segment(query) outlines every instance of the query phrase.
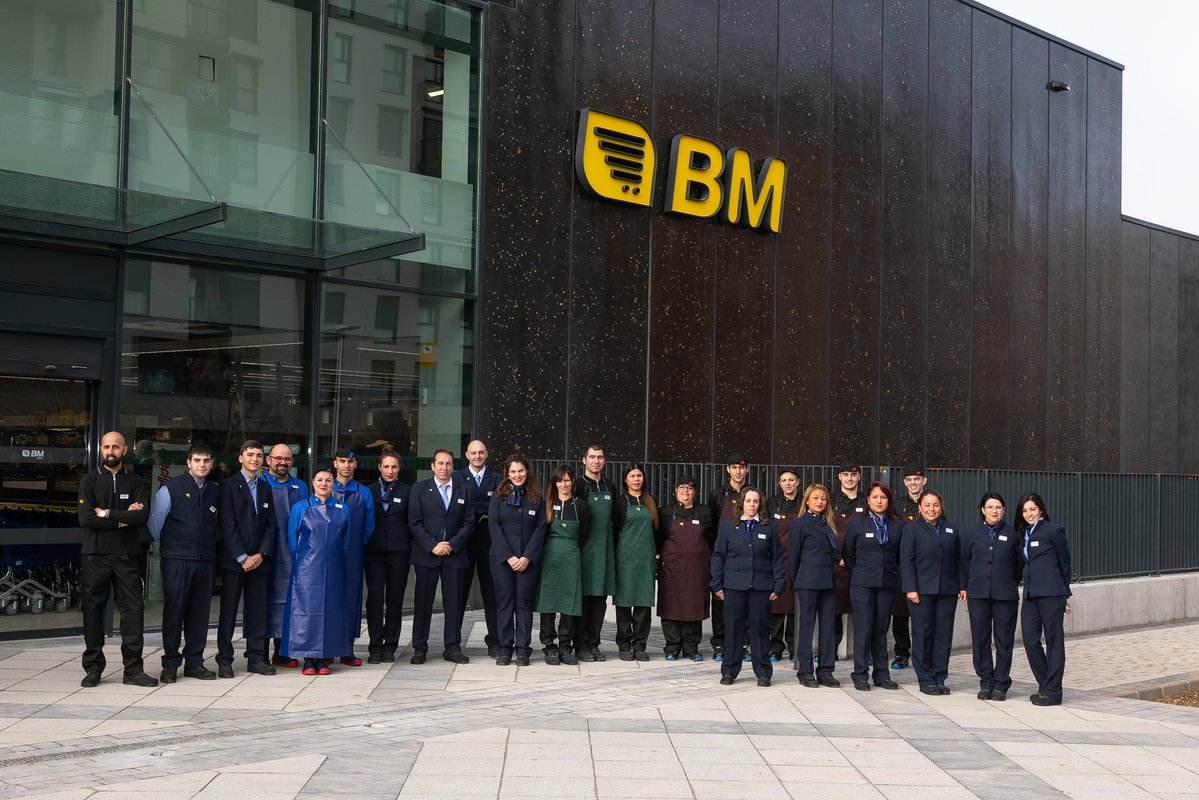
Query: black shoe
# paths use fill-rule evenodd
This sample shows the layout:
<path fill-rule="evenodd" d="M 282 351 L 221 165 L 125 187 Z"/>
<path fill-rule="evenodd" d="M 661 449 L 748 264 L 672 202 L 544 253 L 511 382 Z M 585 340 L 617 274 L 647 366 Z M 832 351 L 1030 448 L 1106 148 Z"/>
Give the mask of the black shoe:
<path fill-rule="evenodd" d="M 410 660 L 410 664 L 417 665 L 423 664 L 426 662 L 427 652 L 424 650 L 417 650 L 412 653 Z"/>
<path fill-rule="evenodd" d="M 447 651 L 443 652 L 443 660 L 458 664 L 465 664 L 469 663 L 469 658 L 459 650 L 455 650 L 453 651 Z"/>
<path fill-rule="evenodd" d="M 634 656 L 632 652 L 628 650 L 619 650 L 619 659 L 622 661 L 634 661 Z"/>
<path fill-rule="evenodd" d="M 761 677 L 757 679 L 757 685 L 760 687 L 769 687 L 771 684 L 771 678 L 763 678 Z"/>
<path fill-rule="evenodd" d="M 489 658 L 493 658 L 497 657 L 498 651 L 498 645 L 493 644 L 489 644 L 487 647 L 487 653 Z"/>
<path fill-rule="evenodd" d="M 639 661 L 648 661 L 649 657 L 647 652 L 643 650 L 638 650 L 633 652 L 634 660 Z"/>
<path fill-rule="evenodd" d="M 94 688 L 98 686 L 101 680 L 102 674 L 100 671 L 90 671 L 85 674 L 84 679 L 81 679 L 80 686 L 83 688 Z"/>
<path fill-rule="evenodd" d="M 723 675 L 720 679 L 720 685 L 732 685 L 735 680 L 734 676 L 728 675 Z"/>
<path fill-rule="evenodd" d="M 555 649 L 551 649 L 544 652 L 544 661 L 546 665 L 556 666 L 561 664 L 561 660 L 558 651 Z"/>
<path fill-rule="evenodd" d="M 163 668 L 160 674 L 160 681 L 165 684 L 177 682 L 177 668 L 173 667 L 169 668 Z"/>
<path fill-rule="evenodd" d="M 276 674 L 276 669 L 264 661 L 257 661 L 247 665 L 247 672 L 250 673 L 263 676 L 271 676 Z"/>
<path fill-rule="evenodd" d="M 224 679 L 230 679 L 234 677 L 234 672 L 231 665 L 218 664 L 217 677 Z"/>
<path fill-rule="evenodd" d="M 122 681 L 124 685 L 129 685 L 147 688 L 158 686 L 159 681 L 143 672 L 139 672 L 135 674 L 125 674 Z"/>
<path fill-rule="evenodd" d="M 509 666 L 512 662 L 512 658 L 510 654 L 503 653 L 499 653 L 496 658 L 496 664 L 499 666 Z"/>
<path fill-rule="evenodd" d="M 571 666 L 577 665 L 578 659 L 573 651 L 568 649 L 558 651 L 561 664 Z"/>
<path fill-rule="evenodd" d="M 597 660 L 595 655 L 589 647 L 585 646 L 580 646 L 577 651 L 577 660 L 581 662 L 593 662 Z"/>
<path fill-rule="evenodd" d="M 377 664 L 382 663 L 382 655 L 375 653 L 371 653 L 368 655 L 367 664 Z"/>
<path fill-rule="evenodd" d="M 863 681 L 855 681 L 853 684 L 855 690 L 862 691 L 870 691 L 871 689 L 869 682 Z"/>
<path fill-rule="evenodd" d="M 993 690 L 984 689 L 977 692 L 977 699 L 982 700 L 991 700 L 993 695 Z"/>
<path fill-rule="evenodd" d="M 527 655 L 517 655 L 515 659 L 515 663 L 518 667 L 530 665 L 530 657 Z"/>
<path fill-rule="evenodd" d="M 836 688 L 840 686 L 840 682 L 830 675 L 823 675 L 818 677 L 818 683 L 822 686 L 832 688 Z"/>
<path fill-rule="evenodd" d="M 946 686 L 942 685 L 938 685 L 936 688 L 941 695 L 947 695 L 951 694 L 951 690 Z"/>
<path fill-rule="evenodd" d="M 384 651 L 380 657 L 382 662 L 387 663 L 391 663 L 395 661 L 395 655 L 394 651 Z"/>
<path fill-rule="evenodd" d="M 1061 700 L 1052 698 L 1046 695 L 1039 693 L 1030 696 L 1030 700 L 1033 705 L 1040 706 L 1053 706 L 1061 704 Z"/>
<path fill-rule="evenodd" d="M 596 646 L 591 646 L 590 649 L 594 657 L 594 661 L 598 662 L 602 662 L 606 661 L 606 657 L 602 651 Z"/>
<path fill-rule="evenodd" d="M 928 685 L 926 686 L 922 686 L 919 690 L 922 694 L 934 696 L 940 696 L 941 693 L 938 686 L 932 685 Z"/>
<path fill-rule="evenodd" d="M 992 690 L 991 696 L 989 699 L 993 701 L 1006 701 L 1007 698 L 1006 691 L 1000 690 Z"/>
<path fill-rule="evenodd" d="M 215 680 L 218 675 L 201 664 L 194 667 L 185 667 L 183 673 L 185 677 L 202 680 Z"/>
<path fill-rule="evenodd" d="M 819 688 L 820 683 L 812 674 L 808 673 L 797 676 L 801 685 L 808 688 Z"/>
<path fill-rule="evenodd" d="M 875 682 L 877 687 L 887 690 L 899 690 L 899 685 L 895 681 L 888 679 Z"/>

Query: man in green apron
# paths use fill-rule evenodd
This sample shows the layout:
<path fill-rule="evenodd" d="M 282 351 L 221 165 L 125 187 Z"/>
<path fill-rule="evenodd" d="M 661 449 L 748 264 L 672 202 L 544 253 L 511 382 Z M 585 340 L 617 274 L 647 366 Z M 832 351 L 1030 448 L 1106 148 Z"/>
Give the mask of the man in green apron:
<path fill-rule="evenodd" d="M 588 662 L 606 660 L 599 648 L 600 635 L 606 612 L 607 598 L 615 593 L 615 553 L 613 543 L 611 515 L 613 500 L 617 493 L 616 487 L 603 475 L 605 458 L 602 446 L 593 443 L 586 448 L 582 459 L 583 475 L 576 488 L 577 494 L 587 501 L 590 521 L 588 539 L 581 549 L 582 611 L 575 639 L 575 644 L 578 660 Z"/>

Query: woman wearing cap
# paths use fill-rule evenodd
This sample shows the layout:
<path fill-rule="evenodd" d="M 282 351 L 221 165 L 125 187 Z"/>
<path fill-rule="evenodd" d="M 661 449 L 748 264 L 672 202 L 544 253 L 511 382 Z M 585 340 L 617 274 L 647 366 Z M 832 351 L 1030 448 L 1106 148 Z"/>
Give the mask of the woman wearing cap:
<path fill-rule="evenodd" d="M 982 520 L 963 532 L 961 544 L 961 576 L 966 594 L 972 641 L 973 664 L 980 681 L 979 699 L 1003 701 L 1011 685 L 1010 671 L 1014 646 L 1021 570 L 1020 547 L 1017 535 L 1004 519 L 1005 504 L 1002 496 L 994 492 L 986 492 L 978 503 Z M 992 639 L 995 643 L 992 657 Z"/>
<path fill-rule="evenodd" d="M 303 659 L 303 675 L 330 675 L 327 661 L 344 654 L 347 638 L 346 587 L 345 556 L 349 549 L 349 516 L 344 505 L 333 498 L 334 474 L 331 469 L 322 467 L 313 472 L 311 496 L 294 504 L 289 517 L 288 540 L 292 563 L 285 610 L 281 649 L 291 657 Z"/>
<path fill-rule="evenodd" d="M 790 524 L 800 516 L 799 475 L 795 469 L 785 468 L 779 472 L 778 479 L 779 492 L 766 501 L 765 516 L 774 526 L 779 536 L 784 559 L 784 569 L 787 580 L 785 589 L 772 604 L 770 630 L 771 662 L 781 661 L 785 650 L 789 658 L 794 661 L 796 644 L 795 619 L 795 600 L 791 583 L 787 555 L 790 537 Z"/>
<path fill-rule="evenodd" d="M 651 624 L 651 607 L 654 602 L 654 583 L 656 568 L 655 530 L 658 524 L 658 510 L 651 495 L 644 489 L 645 475 L 641 465 L 633 465 L 624 471 L 621 492 L 614 501 L 612 513 L 616 568 L 616 590 L 612 601 L 616 608 L 616 640 L 621 661 L 648 661 L 646 646 Z"/>
<path fill-rule="evenodd" d="M 762 493 L 755 488 L 747 487 L 742 490 L 734 509 L 735 519 L 721 522 L 711 561 L 711 589 L 723 602 L 725 619 L 726 651 L 736 652 L 748 621 L 752 667 L 759 686 L 770 686 L 773 668 L 769 658 L 769 624 L 770 604 L 786 586 L 782 550 L 774 525 L 761 519 Z M 732 685 L 742 667 L 742 659 L 725 658 L 721 664 L 721 685 Z"/>
<path fill-rule="evenodd" d="M 897 591 L 898 558 L 902 524 L 893 510 L 893 494 L 887 484 L 875 482 L 868 487 L 866 494 L 867 514 L 858 516 L 849 523 L 845 538 L 844 560 L 851 580 L 850 590 L 854 608 L 854 670 L 851 676 L 856 690 L 870 691 L 870 666 L 872 661 L 874 685 L 891 691 L 900 688 L 891 678 L 887 663 L 887 630 Z"/>
<path fill-rule="evenodd" d="M 589 529 L 589 512 L 587 501 L 574 495 L 574 473 L 567 465 L 560 465 L 553 472 L 548 483 L 550 495 L 546 503 L 546 531 L 539 585 L 534 609 L 540 614 L 540 636 L 546 665 L 577 665 L 574 647 L 580 644 L 574 638 L 582 612 L 581 548 L 587 540 Z"/>
<path fill-rule="evenodd" d="M 951 691 L 945 686 L 951 649 L 956 603 L 965 599 L 965 592 L 960 590 L 959 565 L 959 539 L 957 527 L 942 517 L 942 499 L 938 492 L 926 490 L 919 500 L 919 519 L 904 526 L 901 534 L 900 569 L 911 616 L 912 648 L 912 664 L 918 679 L 921 692 L 927 695 L 947 695 Z"/>
<path fill-rule="evenodd" d="M 498 647 L 496 662 L 500 667 L 510 665 L 514 652 L 516 666 L 528 666 L 530 662 L 533 608 L 546 532 L 546 521 L 541 490 L 527 460 L 515 454 L 506 460 L 500 481 L 489 503 L 488 522 L 492 541 L 490 559 L 496 594 Z"/>
<path fill-rule="evenodd" d="M 837 687 L 841 684 L 833 677 L 836 655 L 834 614 L 836 607 L 836 568 L 841 560 L 827 488 L 820 484 L 807 486 L 802 502 L 805 512 L 791 524 L 788 558 L 799 615 L 797 630 L 796 665 L 798 681 L 805 687 Z M 814 675 L 812 639 L 818 623 L 819 663 Z"/>
<path fill-rule="evenodd" d="M 1065 660 L 1064 637 L 1064 615 L 1072 613 L 1070 584 L 1072 576 L 1071 558 L 1064 527 L 1051 521 L 1043 501 L 1036 493 L 1026 493 L 1021 499 L 1018 507 L 1020 518 L 1017 522 L 1017 532 L 1020 536 L 1023 561 L 1024 602 L 1020 612 L 1022 637 L 1029 664 L 1038 685 L 1038 692 L 1030 696 L 1030 701 L 1037 706 L 1061 705 L 1063 695 L 1062 684 Z"/>
<path fill-rule="evenodd" d="M 696 483 L 694 477 L 684 476 L 676 484 L 674 502 L 661 510 L 656 540 L 659 555 L 657 611 L 661 619 L 665 641 L 664 652 L 667 661 L 675 661 L 681 657 L 696 662 L 704 660 L 697 650 L 702 637 L 702 621 L 709 616 L 709 586 L 712 546 L 711 514 L 707 506 L 695 503 Z"/>

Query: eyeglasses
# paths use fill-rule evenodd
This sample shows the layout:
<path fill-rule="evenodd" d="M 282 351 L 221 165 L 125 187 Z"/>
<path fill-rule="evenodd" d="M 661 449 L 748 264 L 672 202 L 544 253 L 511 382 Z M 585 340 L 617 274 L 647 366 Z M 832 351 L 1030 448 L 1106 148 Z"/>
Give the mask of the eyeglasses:
<path fill-rule="evenodd" d="M 1002 511 L 1005 507 L 1001 505 L 997 505 L 991 504 L 983 507 L 983 510 L 988 511 Z"/>

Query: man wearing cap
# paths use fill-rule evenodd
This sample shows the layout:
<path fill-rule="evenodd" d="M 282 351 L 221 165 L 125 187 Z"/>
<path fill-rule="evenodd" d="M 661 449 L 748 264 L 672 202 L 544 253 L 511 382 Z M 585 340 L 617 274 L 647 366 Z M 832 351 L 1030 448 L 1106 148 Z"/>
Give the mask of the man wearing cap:
<path fill-rule="evenodd" d="M 500 479 L 498 472 L 487 468 L 488 452 L 484 441 L 474 440 L 468 444 L 465 454 L 469 465 L 456 473 L 472 492 L 471 509 L 474 519 L 474 530 L 468 543 L 468 565 L 462 581 L 463 589 L 462 607 L 464 611 L 476 573 L 478 576 L 484 611 L 486 630 L 485 642 L 489 657 L 496 658 L 498 647 L 496 603 L 494 582 L 489 566 L 491 542 L 488 520 L 489 503 Z"/>
<path fill-rule="evenodd" d="M 274 667 L 297 668 L 300 662 L 281 652 L 281 640 L 292 562 L 287 535 L 290 512 L 293 505 L 308 496 L 308 489 L 302 481 L 290 474 L 295 460 L 289 444 L 280 443 L 273 446 L 266 458 L 267 472 L 264 479 L 270 491 L 276 526 L 276 539 L 272 557 L 267 564 L 271 571 L 267 600 L 265 635 L 274 640 L 274 655 L 271 662 Z"/>
<path fill-rule="evenodd" d="M 345 506 L 347 512 L 349 540 L 345 556 L 346 578 L 346 620 L 348 638 L 344 655 L 340 659 L 341 663 L 350 666 L 362 666 L 362 661 L 354 652 L 354 641 L 361 633 L 363 599 L 365 546 L 373 532 L 375 523 L 373 498 L 369 490 L 353 479 L 357 464 L 356 456 L 352 448 L 340 448 L 334 455 L 333 463 L 335 478 L 332 496 Z"/>
<path fill-rule="evenodd" d="M 585 449 L 582 461 L 583 473 L 575 488 L 576 494 L 588 502 L 589 530 L 587 540 L 580 550 L 582 593 L 582 614 L 578 621 L 575 642 L 577 660 L 585 662 L 605 661 L 606 657 L 599 648 L 600 636 L 606 612 L 607 598 L 615 593 L 615 552 L 612 527 L 613 501 L 617 494 L 616 487 L 602 474 L 606 460 L 603 448 L 598 444 L 590 444 Z"/>
<path fill-rule="evenodd" d="M 845 535 L 850 522 L 856 517 L 866 513 L 866 502 L 860 491 L 861 475 L 860 465 L 855 461 L 846 459 L 838 468 L 838 488 L 833 492 L 832 503 L 838 550 L 843 551 Z M 836 582 L 835 636 L 838 649 L 844 636 L 844 615 L 852 613 L 852 603 L 849 593 L 850 576 L 843 563 L 837 566 L 835 576 Z"/>
<path fill-rule="evenodd" d="M 462 586 L 468 563 L 469 542 L 474 530 L 475 518 L 471 501 L 473 494 L 461 476 L 453 472 L 453 453 L 445 448 L 435 451 L 431 465 L 433 476 L 414 485 L 409 493 L 409 527 L 412 538 L 412 563 L 415 568 L 414 616 L 412 623 L 412 664 L 422 664 L 426 661 L 435 593 L 439 582 L 442 587 L 444 660 L 459 664 L 469 663 L 469 658 L 461 651 Z"/>
<path fill-rule="evenodd" d="M 912 645 L 910 631 L 910 617 L 906 596 L 901 585 L 897 591 L 897 596 L 892 615 L 892 631 L 895 642 L 895 656 L 891 665 L 892 669 L 903 669 L 909 666 Z M 896 502 L 896 512 L 900 517 L 903 524 L 915 521 L 919 515 L 918 501 L 927 483 L 927 472 L 922 465 L 908 465 L 903 472 L 903 481 L 906 491 Z"/>
<path fill-rule="evenodd" d="M 712 519 L 713 530 L 717 530 L 722 521 L 733 521 L 735 514 L 735 504 L 742 490 L 746 485 L 749 468 L 748 458 L 742 453 L 733 451 L 726 460 L 727 482 L 712 491 L 708 503 Z M 711 643 L 716 661 L 723 661 L 724 657 L 725 632 L 724 627 L 724 601 L 713 593 L 711 598 L 712 632 Z M 740 657 L 744 658 L 749 644 L 749 630 L 746 626 L 743 651 Z"/>

